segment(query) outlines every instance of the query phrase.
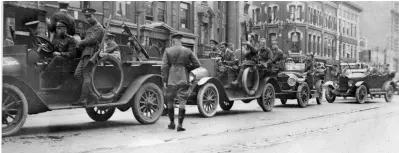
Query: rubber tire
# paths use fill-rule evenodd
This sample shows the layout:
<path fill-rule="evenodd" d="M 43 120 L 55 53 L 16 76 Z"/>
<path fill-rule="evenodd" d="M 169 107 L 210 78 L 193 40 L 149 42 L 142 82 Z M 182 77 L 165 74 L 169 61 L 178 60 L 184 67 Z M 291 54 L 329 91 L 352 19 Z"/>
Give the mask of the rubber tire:
<path fill-rule="evenodd" d="M 266 112 L 271 112 L 273 110 L 275 102 L 275 90 L 273 85 L 269 83 L 267 83 L 262 91 L 262 93 L 261 97 L 258 98 L 257 101 L 259 105 L 265 113 Z M 266 94 L 266 92 L 268 88 L 270 88 L 272 92 L 271 95 L 272 93 L 272 97 L 271 104 L 269 105 L 264 104 L 266 103 L 264 97 Z"/>
<path fill-rule="evenodd" d="M 242 77 L 242 81 L 241 79 L 243 87 L 243 88 L 247 94 L 251 96 L 255 94 L 259 87 L 259 85 L 260 79 L 258 70 L 252 67 L 247 67 L 244 71 Z M 255 82 L 252 88 L 253 89 L 249 89 L 247 83 L 249 72 L 250 69 L 255 69 L 253 70 L 255 73 Z"/>
<path fill-rule="evenodd" d="M 18 95 L 21 100 L 21 103 L 23 107 L 22 111 L 22 115 L 21 119 L 20 119 L 15 127 L 9 131 L 6 131 L 2 130 L 2 136 L 5 137 L 10 136 L 18 132 L 23 126 L 26 121 L 28 113 L 28 107 L 27 99 L 22 91 L 16 86 L 11 84 L 5 83 L 3 83 L 3 88 L 8 88 L 10 89 Z M 4 94 L 4 89 L 3 91 L 3 96 Z"/>
<path fill-rule="evenodd" d="M 231 109 L 234 103 L 234 101 L 223 101 L 219 103 L 219 104 L 222 109 L 222 110 L 227 111 Z"/>
<path fill-rule="evenodd" d="M 86 112 L 91 119 L 97 122 L 102 122 L 106 121 L 111 118 L 114 113 L 116 108 L 115 107 L 111 107 L 106 109 L 108 110 L 104 113 L 106 114 L 99 114 L 93 109 L 95 108 L 86 108 Z"/>
<path fill-rule="evenodd" d="M 297 90 L 298 92 L 296 93 L 297 101 L 298 105 L 302 108 L 304 108 L 308 105 L 309 99 L 309 94 L 310 90 L 308 84 L 305 82 L 300 85 L 299 86 Z M 301 93 L 304 88 L 306 88 L 308 92 L 307 95 L 307 97 L 305 101 L 301 100 L 303 99 L 299 97 L 301 97 Z"/>
<path fill-rule="evenodd" d="M 197 95 L 197 105 L 199 112 L 201 116 L 207 118 L 211 117 L 215 115 L 217 111 L 217 107 L 219 104 L 220 97 L 219 96 L 219 92 L 217 88 L 214 84 L 210 83 L 207 83 L 199 89 L 199 91 Z M 204 110 L 203 101 L 205 91 L 209 90 L 207 89 L 213 89 L 215 91 L 216 95 L 215 109 L 212 112 L 208 113 Z"/>
<path fill-rule="evenodd" d="M 164 97 L 161 89 L 155 84 L 151 82 L 146 82 L 148 83 L 143 84 L 134 95 L 134 99 L 132 107 L 132 111 L 134 116 L 139 123 L 144 124 L 152 124 L 156 122 L 161 116 L 164 108 Z M 140 100 L 142 95 L 148 88 L 151 88 L 155 90 L 157 98 L 159 98 L 158 101 L 159 110 L 153 115 L 157 115 L 152 117 L 152 120 L 148 120 L 144 119 L 141 115 L 141 111 L 139 109 Z"/>
<path fill-rule="evenodd" d="M 249 103 L 254 100 L 252 99 L 248 100 L 240 100 L 244 103 Z"/>
<path fill-rule="evenodd" d="M 90 78 L 91 79 L 90 82 L 92 90 L 92 91 L 95 95 L 99 96 L 100 100 L 111 100 L 117 96 L 121 91 L 123 85 L 124 79 L 124 73 L 120 60 L 110 55 L 106 55 L 100 59 L 94 66 L 91 71 Z M 112 61 L 112 62 L 117 65 L 113 67 L 115 67 L 118 69 L 119 69 L 120 74 L 120 79 L 118 85 L 114 87 L 112 91 L 108 93 L 102 94 L 96 88 L 94 84 L 94 77 L 95 71 L 97 68 L 99 64 L 100 63 L 106 61 Z"/>
<path fill-rule="evenodd" d="M 393 96 L 395 91 L 394 90 L 393 86 L 391 85 L 389 85 L 388 89 L 388 91 L 389 89 L 391 94 L 389 97 L 388 92 L 387 90 L 386 94 L 384 96 L 385 101 L 388 102 L 392 102 Z"/>
<path fill-rule="evenodd" d="M 325 94 L 327 102 L 332 103 L 334 103 L 336 98 L 336 97 L 337 96 L 332 93 L 330 94 L 332 94 L 330 98 L 326 95 L 330 95 L 329 90 L 335 90 L 331 87 L 327 87 L 326 92 L 325 90 Z"/>
<path fill-rule="evenodd" d="M 356 92 L 355 96 L 358 103 L 361 104 L 365 103 L 366 100 L 368 95 L 367 91 L 367 87 L 363 85 L 359 86 L 356 90 Z M 361 90 L 365 90 L 366 94 L 363 99 L 360 99 L 359 94 Z"/>
<path fill-rule="evenodd" d="M 323 91 L 323 85 L 322 87 L 323 81 L 322 80 L 318 80 L 316 83 L 315 88 L 316 86 L 316 93 L 318 89 L 319 88 L 321 88 L 318 90 L 321 90 L 319 94 L 319 97 L 316 97 L 316 101 L 318 105 L 321 105 L 322 103 L 323 94 L 322 96 L 323 92 L 322 89 Z M 319 85 L 320 87 L 318 87 Z"/>
<path fill-rule="evenodd" d="M 287 99 L 280 99 L 281 104 L 285 105 L 287 103 Z"/>

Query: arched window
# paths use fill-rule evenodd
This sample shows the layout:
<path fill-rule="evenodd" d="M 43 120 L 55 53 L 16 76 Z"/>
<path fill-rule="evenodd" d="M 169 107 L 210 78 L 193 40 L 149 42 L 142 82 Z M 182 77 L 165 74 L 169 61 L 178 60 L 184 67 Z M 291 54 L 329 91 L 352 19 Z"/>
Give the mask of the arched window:
<path fill-rule="evenodd" d="M 271 42 L 275 40 L 277 40 L 277 38 L 278 38 L 276 33 L 269 33 L 269 43 L 271 47 Z"/>
<path fill-rule="evenodd" d="M 321 38 L 319 35 L 317 38 L 317 51 L 320 56 L 321 53 L 321 49 L 322 51 L 321 46 Z"/>
<path fill-rule="evenodd" d="M 292 41 L 290 49 L 292 52 L 299 53 L 300 49 L 301 50 L 300 46 L 302 37 L 302 34 L 299 32 L 291 32 L 290 35 L 291 41 Z"/>
<path fill-rule="evenodd" d="M 311 52 L 312 48 L 312 36 L 310 33 L 308 36 L 308 49 L 309 50 L 305 51 L 305 54 L 309 52 Z"/>

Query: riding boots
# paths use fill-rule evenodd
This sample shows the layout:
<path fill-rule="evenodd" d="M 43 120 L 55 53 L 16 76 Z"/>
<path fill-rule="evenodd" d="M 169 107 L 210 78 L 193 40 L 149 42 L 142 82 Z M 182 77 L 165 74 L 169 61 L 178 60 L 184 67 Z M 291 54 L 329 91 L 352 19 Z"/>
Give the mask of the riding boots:
<path fill-rule="evenodd" d="M 185 128 L 182 127 L 183 122 L 185 115 L 185 111 L 187 110 L 183 109 L 179 109 L 178 123 L 177 130 L 178 132 L 183 131 L 185 131 Z"/>
<path fill-rule="evenodd" d="M 170 120 L 170 124 L 168 125 L 168 129 L 173 129 L 171 130 L 175 129 L 174 116 L 175 115 L 174 112 L 174 107 L 168 107 L 168 115 Z"/>

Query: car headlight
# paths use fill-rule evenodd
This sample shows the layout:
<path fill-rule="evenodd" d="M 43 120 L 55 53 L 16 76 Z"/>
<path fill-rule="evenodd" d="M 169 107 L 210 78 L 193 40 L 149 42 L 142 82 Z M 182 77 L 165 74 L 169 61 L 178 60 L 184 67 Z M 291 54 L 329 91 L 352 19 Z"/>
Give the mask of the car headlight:
<path fill-rule="evenodd" d="M 352 87 L 354 83 L 351 79 L 349 82 L 348 80 L 348 86 L 351 87 Z"/>
<path fill-rule="evenodd" d="M 295 78 L 289 78 L 287 82 L 289 86 L 295 86 L 297 81 L 296 80 Z"/>
<path fill-rule="evenodd" d="M 192 73 L 190 71 L 189 78 L 189 82 L 191 82 L 195 81 L 196 76 Z"/>

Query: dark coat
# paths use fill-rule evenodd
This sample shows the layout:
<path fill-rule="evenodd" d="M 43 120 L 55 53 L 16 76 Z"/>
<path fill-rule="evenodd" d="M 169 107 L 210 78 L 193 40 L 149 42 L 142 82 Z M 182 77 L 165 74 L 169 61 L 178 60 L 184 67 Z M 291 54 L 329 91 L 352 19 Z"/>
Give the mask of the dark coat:
<path fill-rule="evenodd" d="M 188 72 L 191 69 L 195 69 L 199 67 L 200 67 L 200 65 L 199 61 L 192 51 L 189 49 L 182 46 L 172 46 L 174 47 L 166 48 L 165 52 L 163 56 L 161 70 L 163 81 L 169 85 L 176 86 L 184 85 L 188 85 Z M 183 80 L 180 78 L 186 78 L 187 80 Z M 184 69 L 185 71 L 181 70 Z"/>
<path fill-rule="evenodd" d="M 105 33 L 105 29 L 103 27 L 100 23 L 97 23 L 88 28 L 85 38 L 81 41 L 81 46 L 85 47 L 84 48 L 83 52 L 82 50 L 82 56 L 80 57 L 88 56 L 92 56 L 98 50 L 98 46 L 99 46 L 103 38 Z"/>
<path fill-rule="evenodd" d="M 67 36 L 59 37 L 58 36 L 56 40 L 55 38 L 52 43 L 53 43 L 56 52 L 60 52 L 61 56 L 65 58 L 70 59 L 76 58 L 76 44 L 75 40 L 72 36 L 68 35 Z"/>

